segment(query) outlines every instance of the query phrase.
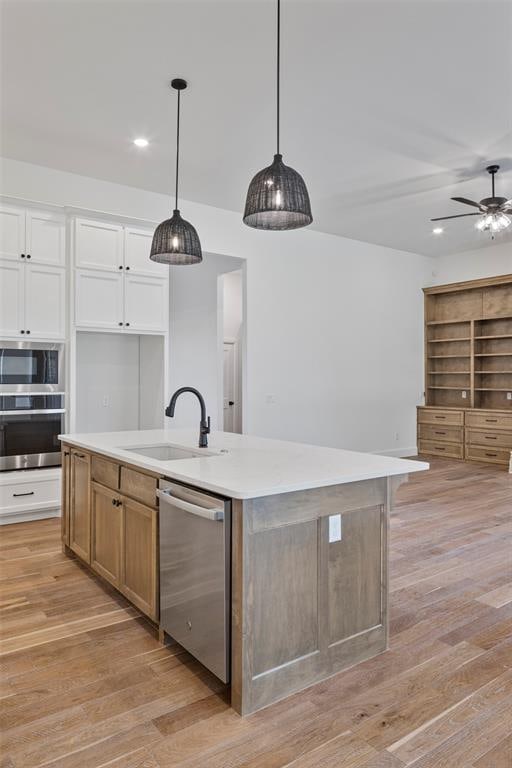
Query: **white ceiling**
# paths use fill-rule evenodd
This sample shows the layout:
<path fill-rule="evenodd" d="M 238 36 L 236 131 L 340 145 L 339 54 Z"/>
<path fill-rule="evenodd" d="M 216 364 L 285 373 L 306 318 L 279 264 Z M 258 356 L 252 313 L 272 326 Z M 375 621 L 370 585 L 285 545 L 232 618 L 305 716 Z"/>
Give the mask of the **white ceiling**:
<path fill-rule="evenodd" d="M 447 222 L 443 236 L 433 236 L 429 218 L 472 210 L 449 200 L 453 194 L 479 200 L 491 193 L 484 167 L 492 161 L 502 164 L 497 193 L 512 198 L 512 2 L 508 0 L 282 0 L 282 149 L 285 161 L 303 174 L 309 187 L 316 229 L 406 250 L 432 255 L 489 245 L 489 235 L 476 232 L 471 218 Z M 182 197 L 241 212 L 251 174 L 270 163 L 274 151 L 275 119 L 274 1 L 266 0 L 138 0 L 9 0 L 2 2 L 3 124 L 2 155 L 164 193 L 170 192 L 173 183 L 175 98 L 166 85 L 173 76 L 185 76 L 191 85 L 183 96 Z M 145 150 L 137 150 L 131 142 L 137 136 L 147 136 L 152 144 Z"/>

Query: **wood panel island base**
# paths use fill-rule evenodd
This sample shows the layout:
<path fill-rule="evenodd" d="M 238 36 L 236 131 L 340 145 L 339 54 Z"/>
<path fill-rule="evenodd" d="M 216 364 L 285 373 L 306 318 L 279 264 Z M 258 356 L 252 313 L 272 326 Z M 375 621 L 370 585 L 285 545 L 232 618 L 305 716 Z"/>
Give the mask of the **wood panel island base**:
<path fill-rule="evenodd" d="M 158 581 L 175 582 L 176 603 L 191 634 L 175 637 L 192 652 L 203 643 L 204 659 L 218 640 L 218 627 L 208 625 L 208 606 L 219 604 L 217 564 L 204 539 L 180 540 L 187 526 L 202 524 L 197 516 L 185 525 L 160 525 L 159 516 L 171 514 L 166 503 L 159 503 L 157 488 L 172 484 L 174 504 L 185 517 L 196 509 L 191 501 L 207 494 L 225 510 L 226 550 L 230 554 L 226 570 L 226 643 L 232 707 L 244 716 L 385 650 L 388 642 L 388 519 L 395 490 L 409 473 L 429 468 L 425 463 L 225 433 L 213 433 L 208 450 L 195 448 L 196 433 L 191 430 L 154 431 L 63 435 L 63 545 L 128 598 L 163 630 L 169 599 Z M 171 461 L 152 458 L 167 445 L 199 454 Z M 187 619 L 188 604 L 205 605 L 198 584 L 208 595 L 200 635 L 195 618 Z M 186 583 L 184 575 L 192 564 L 198 577 Z M 210 503 L 209 520 L 221 519 Z M 181 553 L 169 564 L 169 552 Z"/>

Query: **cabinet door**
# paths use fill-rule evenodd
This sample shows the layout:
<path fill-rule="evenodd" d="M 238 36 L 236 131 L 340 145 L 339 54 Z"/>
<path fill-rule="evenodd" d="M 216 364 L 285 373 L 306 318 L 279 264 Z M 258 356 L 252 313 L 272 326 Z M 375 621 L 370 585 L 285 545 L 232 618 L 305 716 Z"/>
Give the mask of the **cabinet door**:
<path fill-rule="evenodd" d="M 0 260 L 0 337 L 14 337 L 22 339 L 25 335 L 20 332 L 25 330 L 24 307 L 24 296 L 25 266 L 23 262 L 16 262 L 8 260 Z"/>
<path fill-rule="evenodd" d="M 121 561 L 122 521 L 122 508 L 118 495 L 105 487 L 96 483 L 92 483 L 91 490 L 91 566 L 104 578 L 115 586 L 119 588 L 120 584 Z"/>
<path fill-rule="evenodd" d="M 25 209 L 7 205 L 0 205 L 0 259 L 19 260 L 22 253 L 25 254 Z"/>
<path fill-rule="evenodd" d="M 64 218 L 59 214 L 28 210 L 26 217 L 26 246 L 27 254 L 32 262 L 57 266 L 65 266 L 65 231 Z"/>
<path fill-rule="evenodd" d="M 131 330 L 136 330 L 152 332 L 165 332 L 167 326 L 168 308 L 168 284 L 166 280 L 125 274 L 125 311 L 124 315 L 125 323 Z"/>
<path fill-rule="evenodd" d="M 69 546 L 78 556 L 90 564 L 90 495 L 89 491 L 90 471 L 90 456 L 75 450 L 71 450 L 71 479 L 69 525 Z"/>
<path fill-rule="evenodd" d="M 25 317 L 26 333 L 30 333 L 30 337 L 34 339 L 63 339 L 65 335 L 65 292 L 66 287 L 65 272 L 62 268 L 51 267 L 30 262 L 25 265 Z"/>
<path fill-rule="evenodd" d="M 63 544 L 69 547 L 69 525 L 70 503 L 71 473 L 70 449 L 65 446 L 62 450 L 62 463 L 61 486 L 61 536 Z"/>
<path fill-rule="evenodd" d="M 123 496 L 123 534 L 121 583 L 121 589 L 127 598 L 131 601 L 142 611 L 154 620 L 158 620 L 158 600 L 157 596 L 158 582 L 157 525 L 157 511 Z"/>
<path fill-rule="evenodd" d="M 123 230 L 122 226 L 105 222 L 82 219 L 75 219 L 75 267 L 99 269 L 110 271 L 122 271 L 123 263 Z"/>
<path fill-rule="evenodd" d="M 132 274 L 147 275 L 167 279 L 169 271 L 168 265 L 155 262 L 150 259 L 150 253 L 153 235 L 153 232 L 146 230 L 134 228 L 126 228 L 124 238 L 124 269 Z"/>
<path fill-rule="evenodd" d="M 122 273 L 108 273 L 103 271 L 83 270 L 75 270 L 75 322 L 77 326 L 101 328 L 118 330 L 123 324 L 123 278 Z"/>

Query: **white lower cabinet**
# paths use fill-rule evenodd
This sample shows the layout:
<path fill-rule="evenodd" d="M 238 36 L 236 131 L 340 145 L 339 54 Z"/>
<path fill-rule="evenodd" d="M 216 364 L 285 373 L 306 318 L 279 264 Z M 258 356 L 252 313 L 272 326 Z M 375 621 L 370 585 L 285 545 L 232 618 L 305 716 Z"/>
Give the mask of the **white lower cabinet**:
<path fill-rule="evenodd" d="M 6 472 L 0 473 L 0 525 L 9 523 L 48 517 L 58 516 L 60 512 L 60 498 L 61 468 L 49 468 Z"/>
<path fill-rule="evenodd" d="M 123 274 L 111 273 L 106 271 L 84 270 L 78 269 L 75 273 L 75 324 L 79 327 L 111 329 L 119 330 L 123 325 Z"/>
<path fill-rule="evenodd" d="M 125 275 L 124 317 L 125 327 L 135 330 L 151 332 L 165 332 L 167 323 L 168 291 L 168 284 L 166 280 L 132 275 Z"/>
<path fill-rule="evenodd" d="M 18 262 L 7 260 L 0 260 L 0 337 L 26 339 L 46 339 L 59 340 L 65 338 L 66 281 L 64 269 L 36 263 Z"/>
<path fill-rule="evenodd" d="M 65 304 L 66 282 L 65 270 L 59 268 L 32 263 L 25 266 L 25 335 L 29 332 L 32 339 L 60 339 L 65 337 Z"/>

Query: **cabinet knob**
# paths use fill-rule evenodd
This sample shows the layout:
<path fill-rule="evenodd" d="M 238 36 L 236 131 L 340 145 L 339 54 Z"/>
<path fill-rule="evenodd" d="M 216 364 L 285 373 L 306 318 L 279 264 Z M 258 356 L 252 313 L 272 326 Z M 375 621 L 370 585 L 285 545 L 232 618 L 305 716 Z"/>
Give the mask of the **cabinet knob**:
<path fill-rule="evenodd" d="M 25 330 L 21 330 L 20 332 L 21 334 L 25 334 Z"/>
<path fill-rule="evenodd" d="M 115 506 L 116 506 L 116 499 L 113 498 L 112 501 L 112 505 Z"/>
<path fill-rule="evenodd" d="M 21 255 L 21 258 L 25 258 L 25 254 L 23 252 Z"/>
<path fill-rule="evenodd" d="M 27 259 L 31 259 L 31 255 L 29 254 L 27 254 L 26 257 Z"/>
<path fill-rule="evenodd" d="M 123 268 L 123 266 L 121 265 L 118 266 L 119 270 L 122 270 Z"/>
<path fill-rule="evenodd" d="M 127 271 L 131 269 L 129 268 L 131 267 L 127 266 L 125 268 Z"/>
<path fill-rule="evenodd" d="M 128 322 L 124 324 L 127 326 L 130 326 L 130 323 Z"/>
<path fill-rule="evenodd" d="M 31 331 L 30 330 L 26 330 L 26 333 L 27 335 L 31 333 Z"/>
<path fill-rule="evenodd" d="M 119 322 L 118 325 L 121 326 L 124 324 L 121 322 Z"/>

